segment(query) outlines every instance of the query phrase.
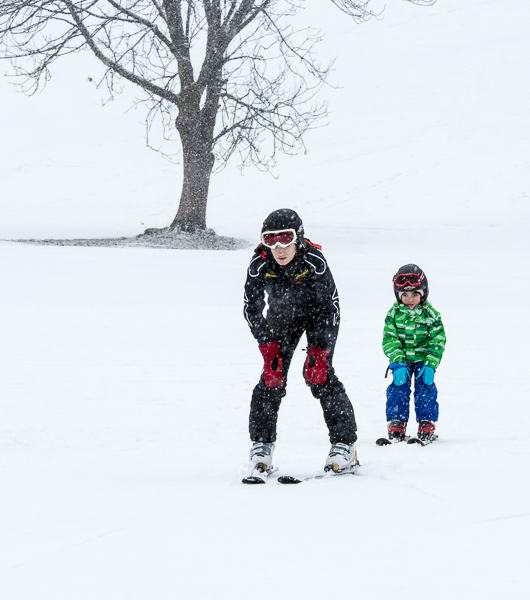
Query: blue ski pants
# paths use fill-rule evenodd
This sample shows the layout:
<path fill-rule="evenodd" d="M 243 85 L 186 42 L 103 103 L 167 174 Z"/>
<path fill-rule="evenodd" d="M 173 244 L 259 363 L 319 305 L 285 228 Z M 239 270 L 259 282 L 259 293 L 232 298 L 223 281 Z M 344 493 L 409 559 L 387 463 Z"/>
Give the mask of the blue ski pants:
<path fill-rule="evenodd" d="M 429 386 L 424 383 L 423 378 L 418 379 L 419 372 L 423 366 L 423 362 L 406 364 L 410 377 L 403 386 L 397 386 L 392 382 L 387 389 L 387 393 L 386 413 L 387 421 L 398 419 L 407 423 L 409 419 L 409 405 L 411 392 L 412 378 L 414 376 L 414 400 L 416 419 L 418 422 L 424 419 L 438 421 L 439 407 L 437 400 L 437 389 L 435 383 Z"/>

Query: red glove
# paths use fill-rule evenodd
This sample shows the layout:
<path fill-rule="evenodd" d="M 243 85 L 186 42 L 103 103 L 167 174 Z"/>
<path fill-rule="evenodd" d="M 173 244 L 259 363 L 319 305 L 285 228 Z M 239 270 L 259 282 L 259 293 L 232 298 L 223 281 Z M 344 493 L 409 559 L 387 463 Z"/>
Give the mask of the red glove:
<path fill-rule="evenodd" d="M 317 384 L 324 384 L 327 379 L 327 357 L 331 351 L 322 350 L 311 347 L 308 350 L 308 354 L 304 368 L 304 375 L 306 383 Z"/>
<path fill-rule="evenodd" d="M 284 380 L 282 370 L 283 361 L 282 360 L 280 346 L 278 340 L 270 343 L 261 345 L 259 347 L 264 359 L 264 377 L 266 386 L 271 387 L 284 386 Z"/>

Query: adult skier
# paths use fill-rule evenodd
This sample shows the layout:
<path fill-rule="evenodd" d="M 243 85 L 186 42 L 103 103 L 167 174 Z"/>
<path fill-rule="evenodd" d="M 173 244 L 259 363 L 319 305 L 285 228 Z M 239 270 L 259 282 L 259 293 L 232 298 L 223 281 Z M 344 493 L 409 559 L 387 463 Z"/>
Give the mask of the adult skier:
<path fill-rule="evenodd" d="M 320 400 L 332 447 L 325 461 L 325 470 L 338 473 L 346 471 L 356 464 L 356 425 L 353 407 L 331 364 L 338 333 L 340 316 L 338 293 L 331 272 L 319 246 L 305 239 L 302 221 L 296 212 L 290 209 L 279 209 L 270 214 L 264 221 L 261 234 L 261 243 L 256 249 L 248 268 L 244 298 L 244 315 L 264 360 L 263 372 L 252 394 L 249 423 L 251 441 L 250 460 L 258 477 L 252 483 L 264 481 L 271 468 L 277 434 L 276 429 L 279 408 L 286 391 L 287 376 L 293 354 L 304 332 L 307 337 L 307 356 L 303 371 L 304 378 L 314 397 Z"/>
<path fill-rule="evenodd" d="M 392 370 L 393 380 L 387 389 L 386 413 L 388 428 L 388 437 L 391 442 L 399 442 L 407 440 L 406 429 L 409 416 L 409 406 L 412 378 L 414 376 L 414 402 L 418 431 L 417 438 L 409 441 L 430 442 L 436 440 L 435 427 L 439 415 L 438 392 L 434 380 L 435 372 L 439 365 L 445 349 L 446 336 L 440 313 L 436 311 L 428 300 L 429 290 L 427 278 L 421 268 L 414 264 L 408 264 L 399 268 L 393 279 L 393 287 L 396 301 L 386 315 L 383 336 L 383 351 L 390 361 L 388 369 Z M 389 442 L 382 438 L 376 442 L 382 445 Z"/>

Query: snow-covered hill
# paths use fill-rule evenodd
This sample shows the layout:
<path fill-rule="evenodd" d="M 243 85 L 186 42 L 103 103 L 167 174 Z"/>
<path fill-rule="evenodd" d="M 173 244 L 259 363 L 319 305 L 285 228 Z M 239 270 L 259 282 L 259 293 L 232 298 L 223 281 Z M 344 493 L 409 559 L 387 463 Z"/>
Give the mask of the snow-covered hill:
<path fill-rule="evenodd" d="M 529 271 L 528 220 L 530 9 L 521 1 L 441 0 L 430 9 L 403 2 L 388 4 L 383 18 L 357 27 L 322 2 L 309 13 L 329 33 L 322 54 L 339 56 L 334 78 L 343 88 L 327 90 L 331 112 L 329 125 L 309 134 L 307 155 L 280 160 L 276 178 L 230 167 L 214 178 L 208 224 L 220 233 L 255 240 L 269 210 L 290 205 L 302 214 L 308 236 L 323 245 L 341 294 L 342 322 L 335 364 L 355 407 L 359 430 L 360 476 L 285 486 L 245 487 L 240 482 L 248 450 L 247 420 L 250 394 L 261 370 L 261 359 L 242 316 L 242 288 L 250 251 L 224 252 L 97 248 L 36 247 L 0 242 L 2 277 L 0 347 L 0 590 L 10 600 L 247 599 L 402 598 L 420 593 L 435 599 L 488 600 L 526 597 L 526 542 L 529 532 L 526 354 Z M 85 81 L 95 68 L 88 57 L 75 57 L 35 98 L 22 97 L 1 80 L 2 136 L 0 238 L 127 235 L 170 222 L 180 190 L 179 170 L 144 147 L 141 112 L 129 111 L 125 95 L 101 108 L 100 94 Z M 385 359 L 380 346 L 383 318 L 393 301 L 391 277 L 401 263 L 416 261 L 428 274 L 433 305 L 442 313 L 448 336 L 447 351 L 436 378 L 440 393 L 439 443 L 429 447 L 376 447 L 373 440 L 385 432 Z M 276 461 L 282 472 L 309 476 L 322 466 L 329 447 L 320 409 L 300 377 L 304 355 L 297 351 L 280 417 Z"/>

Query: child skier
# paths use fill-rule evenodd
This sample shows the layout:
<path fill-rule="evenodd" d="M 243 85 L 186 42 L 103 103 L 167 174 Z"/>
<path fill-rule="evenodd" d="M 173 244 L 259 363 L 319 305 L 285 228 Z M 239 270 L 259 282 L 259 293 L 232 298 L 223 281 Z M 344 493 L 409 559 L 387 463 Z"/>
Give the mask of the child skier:
<path fill-rule="evenodd" d="M 386 316 L 383 337 L 383 351 L 391 362 L 387 370 L 392 369 L 393 381 L 387 389 L 386 415 L 388 424 L 388 437 L 391 442 L 398 442 L 406 440 L 406 428 L 409 417 L 409 403 L 411 391 L 411 377 L 415 375 L 414 396 L 416 419 L 419 424 L 418 438 L 423 444 L 436 440 L 435 425 L 438 419 L 439 406 L 437 400 L 437 389 L 434 383 L 434 375 L 444 353 L 446 336 L 440 315 L 427 300 L 429 292 L 427 279 L 424 272 L 415 264 L 408 264 L 401 267 L 393 278 L 393 284 L 396 301 Z M 385 443 L 384 439 L 377 443 Z"/>
<path fill-rule="evenodd" d="M 338 333 L 340 312 L 338 293 L 331 273 L 320 247 L 305 239 L 302 221 L 296 212 L 290 209 L 280 209 L 270 214 L 263 223 L 260 245 L 256 249 L 247 272 L 244 300 L 244 315 L 264 360 L 263 372 L 252 394 L 249 423 L 251 442 L 250 461 L 254 468 L 251 476 L 244 483 L 262 483 L 270 471 L 276 439 L 276 424 L 281 401 L 286 393 L 287 376 L 292 357 L 300 339 L 305 331 L 307 338 L 307 356 L 303 372 L 306 383 L 314 396 L 320 400 L 332 445 L 324 469 L 342 473 L 356 464 L 356 424 L 352 405 L 332 366 L 333 353 Z"/>

